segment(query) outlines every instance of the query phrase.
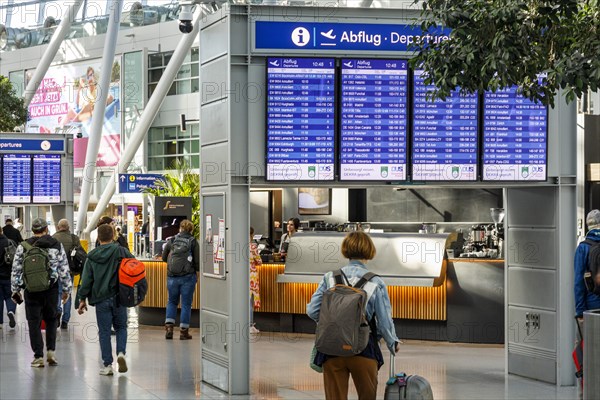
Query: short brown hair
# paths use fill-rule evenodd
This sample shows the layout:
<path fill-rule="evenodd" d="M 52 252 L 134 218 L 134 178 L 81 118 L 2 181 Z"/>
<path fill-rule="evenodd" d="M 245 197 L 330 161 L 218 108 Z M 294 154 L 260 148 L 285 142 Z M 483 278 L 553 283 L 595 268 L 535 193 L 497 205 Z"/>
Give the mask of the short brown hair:
<path fill-rule="evenodd" d="M 194 227 L 193 223 L 189 220 L 185 219 L 186 220 L 181 221 L 180 226 L 180 231 L 189 232 L 187 233 L 192 233 L 194 229 Z"/>
<path fill-rule="evenodd" d="M 112 225 L 110 224 L 103 224 L 98 227 L 98 241 L 102 243 L 106 243 L 111 242 L 114 240 L 114 229 Z"/>
<path fill-rule="evenodd" d="M 358 231 L 356 232 L 350 232 L 344 239 L 342 243 L 342 254 L 346 259 L 369 260 L 374 258 L 376 253 L 376 249 L 374 244 L 369 235 L 363 232 Z"/>
<path fill-rule="evenodd" d="M 105 224 L 110 224 L 114 221 L 113 220 L 111 217 L 107 216 L 102 216 L 104 217 L 101 217 L 97 224 L 97 228 L 98 227 Z"/>

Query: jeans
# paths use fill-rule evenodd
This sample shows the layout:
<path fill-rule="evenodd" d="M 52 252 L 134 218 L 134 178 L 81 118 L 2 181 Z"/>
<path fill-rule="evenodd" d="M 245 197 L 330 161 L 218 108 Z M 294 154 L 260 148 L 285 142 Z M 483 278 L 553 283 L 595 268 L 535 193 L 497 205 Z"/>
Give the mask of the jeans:
<path fill-rule="evenodd" d="M 4 304 L 6 302 L 7 312 L 11 312 L 16 313 L 16 304 L 12 301 L 11 296 L 12 295 L 11 288 L 11 280 L 0 280 L 0 325 L 3 324 Z"/>
<path fill-rule="evenodd" d="M 58 282 L 59 288 L 58 310 L 57 310 L 59 314 L 62 313 L 62 322 L 68 323 L 70 319 L 71 313 L 72 299 L 70 294 L 67 300 L 67 301 L 63 306 L 62 301 L 62 285 L 60 282 L 60 278 Z"/>
<path fill-rule="evenodd" d="M 166 309 L 166 316 L 165 323 L 174 324 L 177 314 L 177 308 L 181 295 L 181 309 L 180 328 L 189 328 L 189 326 L 191 315 L 191 307 L 194 293 L 197 281 L 196 273 L 183 276 L 167 276 L 168 301 Z"/>
<path fill-rule="evenodd" d="M 116 343 L 117 353 L 126 353 L 127 333 L 127 308 L 119 305 L 117 301 L 117 295 L 95 304 L 97 321 L 99 332 L 99 339 L 101 350 L 102 359 L 105 366 L 111 365 L 113 361 L 111 341 L 111 326 L 114 326 L 116 334 Z"/>
<path fill-rule="evenodd" d="M 56 307 L 58 295 L 58 284 L 54 283 L 48 290 L 41 292 L 31 293 L 25 290 L 24 295 L 26 317 L 28 322 L 30 342 L 35 358 L 39 358 L 43 357 L 43 340 L 41 330 L 41 321 L 44 320 L 46 324 L 46 346 L 47 350 L 55 350 L 57 323 L 57 314 Z"/>

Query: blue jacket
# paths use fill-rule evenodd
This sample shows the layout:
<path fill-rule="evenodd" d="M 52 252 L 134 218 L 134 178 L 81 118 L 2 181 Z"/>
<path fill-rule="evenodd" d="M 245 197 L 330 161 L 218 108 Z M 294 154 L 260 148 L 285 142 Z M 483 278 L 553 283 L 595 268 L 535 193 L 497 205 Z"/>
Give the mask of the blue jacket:
<path fill-rule="evenodd" d="M 588 292 L 584 282 L 584 274 L 587 270 L 588 264 L 588 257 L 590 249 L 590 245 L 582 242 L 578 246 L 575 252 L 574 261 L 574 288 L 575 300 L 576 316 L 581 317 L 584 311 L 595 309 L 600 309 L 600 296 Z M 588 232 L 586 239 L 600 242 L 600 229 L 593 229 Z"/>
<path fill-rule="evenodd" d="M 381 277 L 373 277 L 364 287 L 365 291 L 369 292 L 367 285 L 374 285 L 373 292 L 367 304 L 366 311 L 368 321 L 376 314 L 377 332 L 377 338 L 383 337 L 390 352 L 394 353 L 395 343 L 399 341 L 396 334 L 391 314 L 391 305 L 386 286 Z M 318 322 L 321 304 L 323 295 L 332 285 L 334 281 L 332 272 L 326 273 L 312 297 L 310 302 L 307 306 L 307 315 L 313 320 Z M 368 272 L 364 264 L 356 260 L 350 260 L 350 264 L 342 268 L 342 270 L 352 285 L 356 284 L 361 277 Z"/>

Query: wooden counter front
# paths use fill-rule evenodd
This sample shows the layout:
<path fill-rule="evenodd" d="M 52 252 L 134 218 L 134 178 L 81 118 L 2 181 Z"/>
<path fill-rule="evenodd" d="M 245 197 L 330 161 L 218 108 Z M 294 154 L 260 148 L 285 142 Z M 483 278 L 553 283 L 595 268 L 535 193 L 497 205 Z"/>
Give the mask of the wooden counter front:
<path fill-rule="evenodd" d="M 144 263 L 146 270 L 146 277 L 148 284 L 148 292 L 144 301 L 140 305 L 140 307 L 165 308 L 168 300 L 167 281 L 166 263 L 161 261 L 145 260 L 140 260 Z M 194 295 L 192 305 L 192 310 L 199 310 L 200 308 L 199 283 L 198 282 Z"/>
<path fill-rule="evenodd" d="M 317 287 L 316 283 L 277 283 L 277 275 L 284 273 L 284 264 L 263 264 L 259 269 L 261 308 L 255 312 L 263 312 L 289 314 L 306 314 L 306 306 Z M 436 287 L 403 287 L 395 286 L 387 287 L 392 307 L 392 317 L 403 319 L 446 321 L 447 317 L 446 302 L 446 284 L 445 279 L 443 283 Z M 166 308 L 168 297 L 167 286 L 166 263 L 159 261 L 143 261 L 146 267 L 146 277 L 149 286 L 146 298 L 140 307 Z M 192 309 L 196 310 L 200 308 L 199 285 L 198 283 L 193 300 Z"/>

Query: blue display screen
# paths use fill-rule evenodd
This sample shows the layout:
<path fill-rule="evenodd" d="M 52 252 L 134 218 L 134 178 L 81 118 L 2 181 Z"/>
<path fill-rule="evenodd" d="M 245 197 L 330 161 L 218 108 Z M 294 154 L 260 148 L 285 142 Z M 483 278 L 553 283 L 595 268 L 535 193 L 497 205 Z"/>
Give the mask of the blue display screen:
<path fill-rule="evenodd" d="M 33 203 L 60 203 L 61 197 L 61 155 L 33 155 Z"/>
<path fill-rule="evenodd" d="M 267 180 L 289 181 L 302 180 L 334 180 L 335 146 L 335 59 L 311 58 L 267 58 Z"/>
<path fill-rule="evenodd" d="M 31 202 L 31 156 L 23 154 L 7 154 L 3 156 L 2 169 L 2 184 L 3 190 L 2 197 L 3 203 L 9 203 L 18 204 Z"/>
<path fill-rule="evenodd" d="M 438 99 L 433 101 L 427 100 L 427 92 L 433 89 L 434 85 L 424 85 L 425 77 L 422 70 L 415 70 L 413 85 L 414 89 L 413 114 L 412 161 L 412 179 L 419 181 L 475 181 L 477 177 L 478 153 L 478 100 L 477 95 L 460 96 L 457 90 L 444 101 Z"/>
<path fill-rule="evenodd" d="M 406 156 L 407 128 L 407 101 L 408 85 L 407 60 L 343 59 L 342 64 L 341 75 L 341 103 L 340 180 L 406 180 L 407 161 Z"/>
<path fill-rule="evenodd" d="M 484 92 L 483 123 L 483 181 L 545 181 L 547 170 L 547 109 L 545 105 L 535 103 L 525 98 L 513 87 L 499 90 L 495 93 L 489 92 Z"/>

